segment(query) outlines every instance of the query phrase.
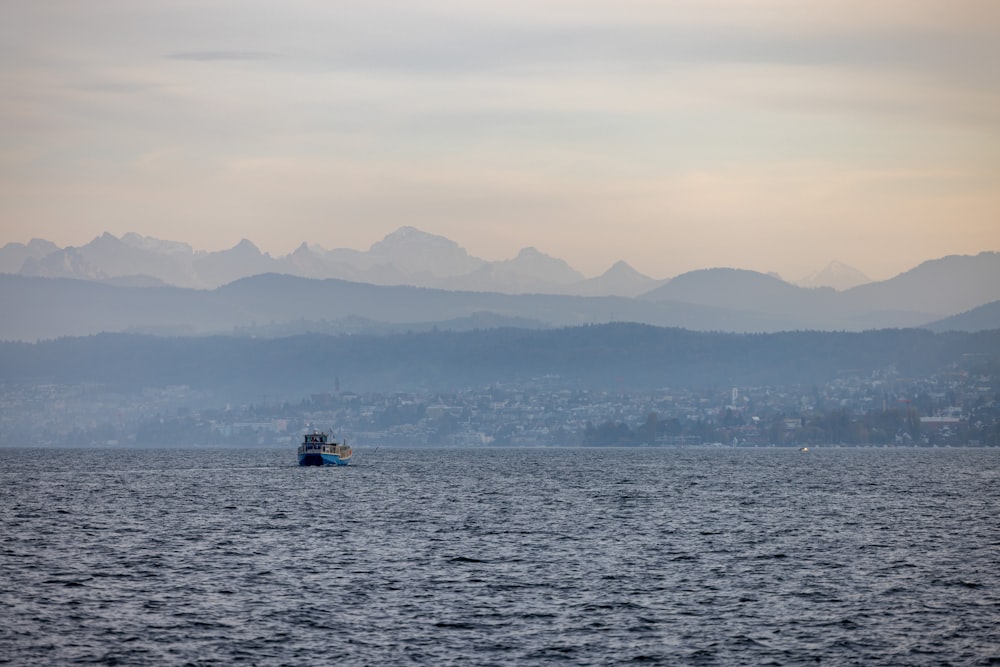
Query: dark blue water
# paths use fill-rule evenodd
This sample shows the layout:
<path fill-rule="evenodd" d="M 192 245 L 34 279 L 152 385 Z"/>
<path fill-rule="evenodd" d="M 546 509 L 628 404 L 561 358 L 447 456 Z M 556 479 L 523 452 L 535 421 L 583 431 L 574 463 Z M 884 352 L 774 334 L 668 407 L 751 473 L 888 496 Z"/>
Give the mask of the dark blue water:
<path fill-rule="evenodd" d="M 821 448 L 808 453 L 789 450 L 385 450 L 356 453 L 357 465 L 347 468 L 298 468 L 293 450 L 203 451 L 0 450 L 0 662 L 18 665 L 97 664 L 229 665 L 468 664 L 940 665 L 1000 664 L 1000 450 L 866 450 Z"/>

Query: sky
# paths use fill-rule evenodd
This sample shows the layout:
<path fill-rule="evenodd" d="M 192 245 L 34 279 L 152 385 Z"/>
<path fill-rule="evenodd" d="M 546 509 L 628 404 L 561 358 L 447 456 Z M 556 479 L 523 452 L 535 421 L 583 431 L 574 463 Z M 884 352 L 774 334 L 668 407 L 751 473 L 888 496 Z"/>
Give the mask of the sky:
<path fill-rule="evenodd" d="M 217 251 L 247 238 L 272 255 L 285 255 L 304 241 L 328 248 L 366 248 L 404 224 L 448 237 L 487 261 L 510 258 L 527 245 L 561 258 L 589 276 L 599 274 L 621 258 L 655 279 L 716 265 L 748 268 L 798 280 L 836 259 L 882 280 L 938 256 L 1000 249 L 1000 4 L 994 0 L 509 0 L 237 0 L 5 0 L 0 9 L 0 245 L 40 237 L 64 245 L 82 245 L 100 234 L 133 232 Z"/>

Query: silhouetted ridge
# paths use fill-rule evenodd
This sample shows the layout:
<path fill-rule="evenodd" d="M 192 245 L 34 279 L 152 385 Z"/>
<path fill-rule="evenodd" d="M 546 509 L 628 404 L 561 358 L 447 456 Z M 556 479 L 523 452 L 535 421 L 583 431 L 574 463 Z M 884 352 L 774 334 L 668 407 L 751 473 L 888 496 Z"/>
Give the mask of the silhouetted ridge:
<path fill-rule="evenodd" d="M 935 334 L 925 330 L 888 330 L 857 333 L 798 332 L 749 335 L 709 333 L 622 323 L 546 330 L 496 329 L 468 332 L 428 332 L 384 336 L 306 335 L 277 339 L 260 339 L 227 337 L 179 338 L 110 334 L 37 343 L 0 343 L 0 374 L 9 381 L 98 382 L 134 387 L 175 384 L 228 392 L 303 393 L 330 389 L 334 376 L 358 389 L 411 388 L 419 387 L 445 389 L 503 381 L 525 381 L 550 374 L 576 386 L 649 388 L 674 386 L 701 387 L 740 385 L 807 385 L 828 382 L 846 371 L 866 377 L 877 370 L 919 377 L 963 361 L 968 354 L 1000 358 L 1000 331 Z"/>

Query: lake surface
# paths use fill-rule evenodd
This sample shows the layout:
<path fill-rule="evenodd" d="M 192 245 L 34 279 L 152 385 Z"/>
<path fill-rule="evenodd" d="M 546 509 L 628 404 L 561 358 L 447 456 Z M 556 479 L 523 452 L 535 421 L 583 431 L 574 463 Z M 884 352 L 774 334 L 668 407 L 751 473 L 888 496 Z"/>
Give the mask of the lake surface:
<path fill-rule="evenodd" d="M 1000 449 L 946 449 L 624 449 L 360 450 L 348 468 L 299 468 L 289 450 L 0 450 L 0 662 L 17 665 L 98 664 L 224 665 L 443 664 L 941 665 L 1000 664 Z"/>

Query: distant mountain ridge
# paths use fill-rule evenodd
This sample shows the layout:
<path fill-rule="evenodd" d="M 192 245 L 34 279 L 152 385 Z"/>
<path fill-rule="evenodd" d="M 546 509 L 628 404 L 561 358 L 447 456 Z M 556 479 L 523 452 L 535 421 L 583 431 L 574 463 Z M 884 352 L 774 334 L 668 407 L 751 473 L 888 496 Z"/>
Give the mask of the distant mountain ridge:
<path fill-rule="evenodd" d="M 696 332 L 616 322 L 602 325 L 541 330 L 499 329 L 447 332 L 400 333 L 384 336 L 310 334 L 273 339 L 224 336 L 181 338 L 119 334 L 64 338 L 35 344 L 0 342 L 0 376 L 11 382 L 109 383 L 124 391 L 141 387 L 178 385 L 248 397 L 279 393 L 298 395 L 329 391 L 337 378 L 356 391 L 428 388 L 444 391 L 499 382 L 521 382 L 549 374 L 581 387 L 602 388 L 625 386 L 636 388 L 813 385 L 829 382 L 847 369 L 862 377 L 880 371 L 918 377 L 979 358 L 983 361 L 1000 356 L 1000 330 L 977 333 L 935 333 L 918 330 L 892 330 L 857 332 L 794 332 L 759 335 Z"/>
<path fill-rule="evenodd" d="M 634 297 L 652 290 L 667 281 L 653 279 L 637 271 L 626 262 L 622 260 L 617 262 L 603 274 L 594 278 L 586 279 L 570 287 L 569 293 L 581 296 L 596 296 L 611 294 Z"/>
<path fill-rule="evenodd" d="M 637 296 L 667 282 L 641 274 L 623 261 L 616 262 L 603 275 L 588 279 L 564 261 L 527 246 L 513 258 L 491 262 L 473 256 L 453 240 L 404 225 L 364 251 L 342 248 L 329 250 L 304 242 L 287 256 L 271 257 L 245 238 L 231 249 L 211 252 L 194 250 L 188 243 L 151 238 L 130 231 L 119 238 L 107 232 L 82 246 L 61 248 L 46 240 L 34 239 L 28 244 L 10 243 L 0 249 L 0 272 L 41 277 L 66 278 L 139 284 L 163 284 L 209 290 L 241 278 L 264 273 L 283 273 L 308 278 L 333 278 L 382 285 L 400 285 L 519 294 L 542 293 L 587 296 Z M 843 275 L 850 273 L 852 284 L 865 279 L 861 273 L 835 262 L 811 278 L 810 286 L 818 286 L 825 279 L 838 289 L 844 289 Z"/>
<path fill-rule="evenodd" d="M 856 330 L 891 327 L 917 327 L 1000 299 L 1000 253 L 984 252 L 971 256 L 951 256 L 925 262 L 911 270 L 887 280 L 865 284 L 841 291 L 828 287 L 803 288 L 757 272 L 733 269 L 710 269 L 688 272 L 639 297 L 660 301 L 669 300 L 727 309 L 740 308 L 798 321 L 801 328 Z"/>
<path fill-rule="evenodd" d="M 975 256 L 956 256 L 930 261 L 892 279 L 839 292 L 830 288 L 803 289 L 761 273 L 731 269 L 709 269 L 687 273 L 636 297 L 527 294 L 449 290 L 409 286 L 383 286 L 337 279 L 312 279 L 273 273 L 243 278 L 211 290 L 145 285 L 137 278 L 98 281 L 0 275 L 0 340 L 31 340 L 119 331 L 197 335 L 241 332 L 263 336 L 316 331 L 317 322 L 324 333 L 356 332 L 361 321 L 366 332 L 386 332 L 412 329 L 506 326 L 512 325 L 544 328 L 621 321 L 705 331 L 761 333 L 800 330 L 855 331 L 870 329 L 920 327 L 1000 299 L 1000 253 L 983 253 Z M 256 248 L 245 246 L 239 251 L 254 256 Z M 949 326 L 963 328 L 958 319 Z"/>
<path fill-rule="evenodd" d="M 961 313 L 928 324 L 924 327 L 936 333 L 952 331 L 975 332 L 1000 329 L 1000 301 L 994 301 Z"/>
<path fill-rule="evenodd" d="M 822 270 L 794 282 L 798 286 L 807 288 L 830 287 L 841 292 L 873 281 L 862 272 L 841 262 L 832 261 Z"/>
<path fill-rule="evenodd" d="M 452 240 L 407 226 L 394 231 L 365 251 L 341 248 L 330 250 L 304 242 L 286 257 L 271 257 L 245 238 L 231 249 L 212 252 L 196 251 L 186 243 L 160 240 L 130 232 L 118 238 L 108 232 L 81 246 L 62 248 L 37 238 L 27 245 L 12 243 L 0 248 L 0 272 L 36 277 L 69 278 L 98 281 L 143 277 L 148 285 L 151 279 L 171 286 L 212 289 L 242 278 L 268 273 L 281 273 L 307 278 L 332 278 L 382 285 L 401 285 L 510 293 L 568 293 L 586 278 L 562 260 L 527 247 L 512 259 L 490 262 L 473 256 Z M 613 295 L 617 283 L 607 282 L 604 295 Z"/>
<path fill-rule="evenodd" d="M 107 233 L 80 247 L 59 248 L 43 239 L 0 247 L 0 306 L 7 317 L 0 321 L 0 339 L 30 339 L 111 331 L 169 331 L 192 334 L 255 330 L 270 332 L 308 330 L 309 323 L 323 322 L 334 330 L 397 331 L 404 326 L 444 328 L 518 322 L 541 328 L 615 321 L 728 332 L 767 332 L 793 330 L 845 330 L 927 326 L 1000 299 L 1000 252 L 932 259 L 893 278 L 844 289 L 797 286 L 774 275 L 730 267 L 690 271 L 668 280 L 654 280 L 620 261 L 599 277 L 587 279 L 563 260 L 527 247 L 512 259 L 490 262 L 476 258 L 451 240 L 404 226 L 366 250 L 326 249 L 304 243 L 287 256 L 274 258 L 245 238 L 231 249 L 215 252 L 196 251 L 184 243 L 164 241 L 130 233 L 119 238 Z M 988 315 L 949 321 L 946 326 L 973 327 L 992 320 Z"/>

